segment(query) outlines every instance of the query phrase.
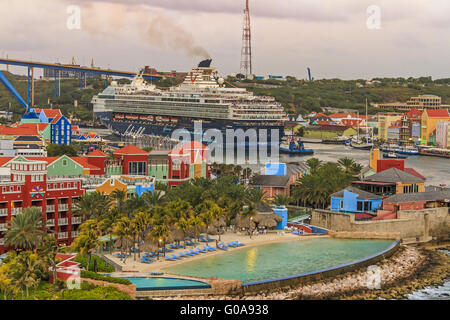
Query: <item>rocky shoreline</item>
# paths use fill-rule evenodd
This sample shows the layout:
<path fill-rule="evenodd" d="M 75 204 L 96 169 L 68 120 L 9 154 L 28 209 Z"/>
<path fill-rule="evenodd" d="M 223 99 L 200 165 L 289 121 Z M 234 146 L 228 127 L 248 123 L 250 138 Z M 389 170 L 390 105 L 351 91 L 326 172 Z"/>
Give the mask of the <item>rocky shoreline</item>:
<path fill-rule="evenodd" d="M 343 274 L 331 279 L 325 279 L 320 282 L 309 284 L 294 288 L 284 288 L 256 294 L 236 296 L 199 296 L 163 298 L 176 300 L 189 299 L 242 300 L 266 300 L 327 299 L 338 299 L 342 300 L 349 299 L 374 300 L 381 299 L 406 299 L 406 295 L 426 287 L 440 285 L 450 277 L 450 256 L 435 249 L 422 248 L 411 246 L 402 246 L 391 258 L 382 260 L 374 266 Z"/>

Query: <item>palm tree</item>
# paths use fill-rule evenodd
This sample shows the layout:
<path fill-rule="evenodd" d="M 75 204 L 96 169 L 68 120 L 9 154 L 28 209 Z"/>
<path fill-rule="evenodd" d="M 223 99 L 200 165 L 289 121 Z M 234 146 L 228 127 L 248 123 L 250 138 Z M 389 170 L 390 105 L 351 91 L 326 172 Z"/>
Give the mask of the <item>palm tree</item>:
<path fill-rule="evenodd" d="M 279 193 L 274 197 L 273 203 L 278 206 L 287 206 L 291 202 L 291 198 L 285 194 Z"/>
<path fill-rule="evenodd" d="M 154 192 L 153 193 L 149 191 L 146 192 L 141 195 L 141 197 L 145 203 L 149 208 L 153 208 L 155 206 L 161 205 L 166 201 L 166 197 L 163 191 L 159 190 L 154 190 Z"/>
<path fill-rule="evenodd" d="M 73 207 L 73 211 L 74 215 L 81 216 L 83 221 L 95 218 L 95 219 L 100 218 L 107 213 L 111 206 L 111 202 L 108 196 L 102 193 L 98 192 L 94 192 L 92 193 L 88 193 L 82 197 L 82 199 L 76 203 Z"/>
<path fill-rule="evenodd" d="M 125 206 L 124 206 L 127 195 L 126 191 L 124 190 L 115 189 L 115 190 L 111 192 L 110 197 L 110 198 L 113 202 L 115 207 L 117 208 L 120 213 L 126 213 L 125 210 Z"/>
<path fill-rule="evenodd" d="M 128 250 L 128 243 L 130 239 L 130 235 L 132 234 L 132 225 L 131 220 L 127 217 L 121 217 L 114 225 L 114 234 L 118 236 L 120 238 L 121 244 L 121 252 L 122 254 L 127 252 Z M 125 261 L 125 259 L 126 255 L 122 255 L 124 256 L 123 261 Z"/>
<path fill-rule="evenodd" d="M 252 203 L 257 204 L 260 202 L 265 200 L 266 196 L 266 191 L 264 191 L 260 189 L 248 188 L 247 191 L 247 199 L 252 202 Z"/>
<path fill-rule="evenodd" d="M 139 211 L 132 220 L 132 224 L 134 228 L 136 231 L 138 246 L 140 246 L 140 243 L 145 240 L 145 236 L 150 227 L 151 223 L 151 217 L 149 213 L 145 211 Z M 139 251 L 139 259 L 140 257 L 140 249 Z"/>
<path fill-rule="evenodd" d="M 5 244 L 10 245 L 18 249 L 29 250 L 35 249 L 41 241 L 44 234 L 42 219 L 42 214 L 40 209 L 34 207 L 30 208 L 25 208 L 22 213 L 17 214 L 11 222 L 5 235 Z"/>
<path fill-rule="evenodd" d="M 306 163 L 309 167 L 310 169 L 310 173 L 313 174 L 318 171 L 318 170 L 321 166 L 322 165 L 322 161 L 317 158 L 311 158 L 306 161 Z"/>
<path fill-rule="evenodd" d="M 53 282 L 55 282 L 57 278 L 57 274 L 56 269 L 57 260 L 56 256 L 58 251 L 57 242 L 54 236 L 49 235 L 44 238 L 42 243 L 41 244 L 38 248 L 38 255 L 40 259 L 43 263 L 45 267 L 50 267 L 52 268 L 53 278 Z"/>
<path fill-rule="evenodd" d="M 338 162 L 339 166 L 343 169 L 345 173 L 352 173 L 352 167 L 355 163 L 355 161 L 353 159 L 346 157 L 338 160 Z"/>
<path fill-rule="evenodd" d="M 18 284 L 20 284 L 21 288 L 25 287 L 26 291 L 26 296 L 29 297 L 29 288 L 32 287 L 36 288 L 39 283 L 44 271 L 41 263 L 36 255 L 29 251 L 24 251 L 19 254 L 16 259 L 16 271 L 14 277 Z M 22 295 L 23 297 L 23 290 Z"/>
<path fill-rule="evenodd" d="M 88 257 L 86 269 L 89 271 L 90 264 L 92 252 L 103 244 L 101 240 L 100 241 L 101 230 L 98 222 L 94 220 L 88 220 L 80 226 L 80 234 L 75 240 L 73 244 L 74 249 L 82 255 L 87 255 Z"/>

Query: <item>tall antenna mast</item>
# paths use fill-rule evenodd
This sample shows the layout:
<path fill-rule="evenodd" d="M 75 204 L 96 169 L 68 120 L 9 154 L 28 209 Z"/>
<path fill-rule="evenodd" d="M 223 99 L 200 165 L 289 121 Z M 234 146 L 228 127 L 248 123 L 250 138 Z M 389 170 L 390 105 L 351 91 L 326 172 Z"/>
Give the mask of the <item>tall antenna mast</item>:
<path fill-rule="evenodd" d="M 252 63 L 251 40 L 250 16 L 249 7 L 249 0 L 246 0 L 246 7 L 244 10 L 244 18 L 243 29 L 242 42 L 241 57 L 241 61 L 240 68 L 241 72 L 247 76 L 252 74 Z"/>

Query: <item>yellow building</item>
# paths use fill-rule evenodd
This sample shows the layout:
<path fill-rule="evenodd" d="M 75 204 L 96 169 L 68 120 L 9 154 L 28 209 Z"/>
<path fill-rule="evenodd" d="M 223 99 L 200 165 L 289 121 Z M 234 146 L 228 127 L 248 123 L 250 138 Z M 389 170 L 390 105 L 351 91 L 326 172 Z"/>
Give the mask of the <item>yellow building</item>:
<path fill-rule="evenodd" d="M 388 138 L 388 128 L 395 122 L 402 119 L 402 114 L 400 113 L 379 113 L 377 114 L 378 120 L 378 138 L 381 139 L 387 140 Z"/>
<path fill-rule="evenodd" d="M 448 111 L 444 109 L 427 109 L 422 113 L 421 126 L 421 140 L 429 142 L 430 136 L 436 129 L 437 122 L 442 121 L 450 121 L 450 115 Z"/>
<path fill-rule="evenodd" d="M 371 104 L 375 107 L 383 110 L 394 109 L 397 111 L 409 111 L 414 108 L 422 111 L 425 109 L 450 109 L 450 105 L 446 105 L 442 104 L 442 100 L 441 97 L 434 95 L 427 94 L 423 95 L 420 95 L 416 97 L 411 97 L 406 103 L 402 102 Z"/>

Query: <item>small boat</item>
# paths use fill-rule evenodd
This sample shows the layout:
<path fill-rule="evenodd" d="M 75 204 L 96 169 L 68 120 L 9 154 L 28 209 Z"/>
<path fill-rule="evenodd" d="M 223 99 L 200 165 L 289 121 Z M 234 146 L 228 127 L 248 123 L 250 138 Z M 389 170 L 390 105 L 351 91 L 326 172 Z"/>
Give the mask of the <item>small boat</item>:
<path fill-rule="evenodd" d="M 385 158 L 402 159 L 406 159 L 407 157 L 408 156 L 398 154 L 394 152 L 387 152 L 389 153 L 384 153 L 383 156 Z"/>
<path fill-rule="evenodd" d="M 373 144 L 371 143 L 364 143 L 356 144 L 352 142 L 351 141 L 350 145 L 352 148 L 364 150 L 371 150 L 373 148 Z"/>
<path fill-rule="evenodd" d="M 305 149 L 304 147 L 304 143 L 300 142 L 291 141 L 288 148 L 282 146 L 281 144 L 279 149 L 280 153 L 292 155 L 311 155 L 315 152 L 311 149 Z"/>

